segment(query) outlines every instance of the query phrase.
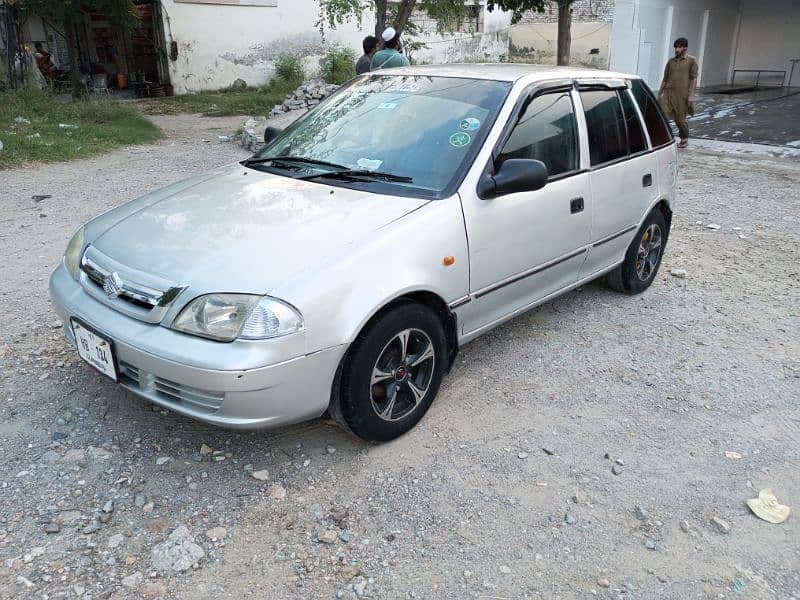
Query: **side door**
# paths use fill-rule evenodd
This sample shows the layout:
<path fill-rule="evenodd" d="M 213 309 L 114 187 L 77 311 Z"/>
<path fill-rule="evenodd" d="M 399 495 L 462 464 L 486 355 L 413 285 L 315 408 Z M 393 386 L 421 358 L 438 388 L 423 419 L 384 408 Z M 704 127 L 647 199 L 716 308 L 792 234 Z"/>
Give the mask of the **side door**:
<path fill-rule="evenodd" d="M 576 96 L 570 85 L 557 89 L 531 91 L 523 95 L 515 113 L 517 122 L 501 136 L 487 168 L 491 174 L 507 159 L 534 159 L 542 161 L 548 169 L 548 181 L 542 189 L 512 193 L 489 199 L 482 199 L 472 187 L 461 192 L 470 256 L 470 301 L 459 313 L 464 336 L 475 335 L 504 319 L 523 311 L 544 298 L 576 282 L 580 268 L 585 259 L 591 230 L 591 211 L 588 174 L 581 162 L 578 122 L 576 115 Z"/>
<path fill-rule="evenodd" d="M 592 222 L 591 249 L 580 275 L 581 279 L 606 271 L 621 261 L 646 211 L 657 200 L 659 167 L 652 152 L 633 99 L 623 81 L 617 89 L 581 89 L 580 96 L 586 125 L 590 163 L 590 180 L 592 192 Z"/>

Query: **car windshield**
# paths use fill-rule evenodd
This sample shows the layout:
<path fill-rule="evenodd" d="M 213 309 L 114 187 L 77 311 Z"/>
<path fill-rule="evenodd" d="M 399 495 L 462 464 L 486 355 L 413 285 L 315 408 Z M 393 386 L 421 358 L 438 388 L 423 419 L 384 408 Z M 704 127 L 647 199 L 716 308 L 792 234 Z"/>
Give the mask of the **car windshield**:
<path fill-rule="evenodd" d="M 461 78 L 401 75 L 370 75 L 352 83 L 298 121 L 245 164 L 262 167 L 285 175 L 327 183 L 377 191 L 427 197 L 441 197 L 477 153 L 511 87 L 507 82 Z"/>

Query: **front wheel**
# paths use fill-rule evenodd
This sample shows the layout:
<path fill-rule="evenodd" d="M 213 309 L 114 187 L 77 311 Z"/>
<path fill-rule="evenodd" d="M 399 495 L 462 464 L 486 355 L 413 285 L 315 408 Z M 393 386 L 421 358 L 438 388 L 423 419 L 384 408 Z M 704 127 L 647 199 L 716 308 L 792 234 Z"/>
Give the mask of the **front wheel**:
<path fill-rule="evenodd" d="M 648 288 L 654 280 L 660 266 L 669 233 L 668 226 L 664 217 L 660 210 L 657 209 L 651 212 L 638 231 L 626 252 L 624 260 L 619 266 L 609 273 L 608 278 L 609 285 L 617 291 L 629 294 L 639 294 Z"/>
<path fill-rule="evenodd" d="M 396 438 L 411 429 L 425 414 L 436 396 L 446 366 L 447 350 L 445 333 L 439 316 L 427 306 L 409 303 L 396 306 L 380 316 L 361 333 L 349 353 L 342 370 L 340 394 L 332 413 L 348 429 L 363 439 L 373 441 L 386 441 Z"/>

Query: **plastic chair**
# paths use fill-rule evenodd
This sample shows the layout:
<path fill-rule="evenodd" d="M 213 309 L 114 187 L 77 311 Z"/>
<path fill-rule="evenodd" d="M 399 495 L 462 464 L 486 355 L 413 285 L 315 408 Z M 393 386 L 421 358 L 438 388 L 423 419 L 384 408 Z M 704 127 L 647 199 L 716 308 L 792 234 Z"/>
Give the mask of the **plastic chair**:
<path fill-rule="evenodd" d="M 105 74 L 93 74 L 91 81 L 92 88 L 92 93 L 99 95 L 104 94 L 110 96 L 107 82 L 107 78 Z"/>

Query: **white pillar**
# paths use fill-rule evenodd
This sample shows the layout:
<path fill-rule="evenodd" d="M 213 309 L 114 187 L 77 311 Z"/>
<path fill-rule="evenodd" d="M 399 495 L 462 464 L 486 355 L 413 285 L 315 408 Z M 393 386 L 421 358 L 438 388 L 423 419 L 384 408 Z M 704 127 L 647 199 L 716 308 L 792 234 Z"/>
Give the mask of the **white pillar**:
<path fill-rule="evenodd" d="M 702 23 L 701 27 L 697 58 L 699 64 L 698 79 L 697 85 L 700 86 L 702 81 L 702 69 L 707 41 L 707 37 L 710 15 L 710 10 L 704 10 Z"/>
<path fill-rule="evenodd" d="M 672 36 L 673 23 L 675 7 L 672 4 L 665 9 L 664 30 L 664 39 L 662 49 L 662 59 L 661 64 L 665 65 L 672 55 L 672 51 L 671 50 L 673 41 Z"/>

